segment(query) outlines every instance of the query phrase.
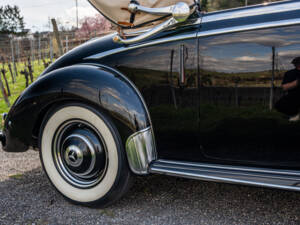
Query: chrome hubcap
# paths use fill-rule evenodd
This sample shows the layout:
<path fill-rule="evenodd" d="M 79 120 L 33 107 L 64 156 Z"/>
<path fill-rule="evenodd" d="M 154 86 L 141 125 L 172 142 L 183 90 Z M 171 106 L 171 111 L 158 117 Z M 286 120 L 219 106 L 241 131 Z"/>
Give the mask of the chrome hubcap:
<path fill-rule="evenodd" d="M 81 165 L 83 161 L 83 153 L 78 147 L 74 145 L 69 145 L 71 146 L 68 146 L 65 152 L 65 160 L 69 166 L 77 167 Z"/>
<path fill-rule="evenodd" d="M 101 136 L 94 127 L 85 121 L 73 120 L 74 121 L 69 121 L 61 126 L 57 131 L 54 140 L 52 149 L 55 163 L 60 173 L 65 180 L 75 186 L 81 188 L 88 188 L 99 183 L 105 174 L 108 162 L 106 150 L 103 140 Z"/>

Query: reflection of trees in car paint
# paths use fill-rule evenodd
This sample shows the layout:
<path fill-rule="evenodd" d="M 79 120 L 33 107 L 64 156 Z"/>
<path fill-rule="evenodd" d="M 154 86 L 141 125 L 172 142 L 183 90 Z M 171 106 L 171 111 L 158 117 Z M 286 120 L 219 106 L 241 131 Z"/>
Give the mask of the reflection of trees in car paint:
<path fill-rule="evenodd" d="M 200 64 L 201 80 L 209 76 L 209 82 L 204 82 L 200 88 L 200 132 L 203 154 L 210 161 L 221 159 L 233 163 L 266 166 L 274 164 L 278 167 L 283 166 L 291 168 L 295 167 L 299 168 L 300 155 L 297 150 L 297 140 L 300 135 L 300 126 L 296 124 L 291 124 L 277 112 L 271 109 L 274 102 L 282 96 L 282 91 L 279 87 L 284 73 L 292 67 L 291 62 L 294 57 L 300 55 L 300 26 L 294 26 L 272 29 L 268 29 L 257 31 L 251 31 L 211 37 L 200 38 Z M 271 82 L 274 78 L 274 88 Z"/>
<path fill-rule="evenodd" d="M 171 157 L 179 156 L 183 146 L 189 146 L 188 151 L 199 148 L 197 136 L 198 134 L 198 107 L 199 101 L 197 65 L 197 39 L 189 39 L 182 41 L 176 41 L 155 46 L 145 47 L 120 53 L 114 56 L 116 58 L 114 66 L 124 74 L 138 87 L 142 94 L 150 111 L 160 156 L 166 158 L 170 152 Z M 179 80 L 180 76 L 180 48 L 184 47 L 184 67 L 185 79 L 184 84 L 180 84 Z M 113 61 L 108 59 L 104 59 L 104 63 Z"/>

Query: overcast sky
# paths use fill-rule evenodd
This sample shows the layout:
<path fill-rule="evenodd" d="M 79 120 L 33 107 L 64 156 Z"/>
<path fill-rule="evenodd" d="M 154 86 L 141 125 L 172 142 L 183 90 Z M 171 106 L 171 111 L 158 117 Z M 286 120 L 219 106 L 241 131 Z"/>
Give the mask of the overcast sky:
<path fill-rule="evenodd" d="M 38 30 L 40 31 L 45 30 L 49 30 L 49 18 L 57 18 L 65 24 L 68 24 L 68 26 L 75 25 L 76 23 L 76 7 L 75 0 L 0 0 L 0 6 L 9 4 L 12 5 L 16 5 L 20 7 L 21 13 L 24 17 L 26 28 L 32 29 L 34 31 Z M 98 12 L 89 4 L 87 0 L 78 0 L 79 10 L 79 18 L 82 18 L 86 16 L 93 16 Z"/>

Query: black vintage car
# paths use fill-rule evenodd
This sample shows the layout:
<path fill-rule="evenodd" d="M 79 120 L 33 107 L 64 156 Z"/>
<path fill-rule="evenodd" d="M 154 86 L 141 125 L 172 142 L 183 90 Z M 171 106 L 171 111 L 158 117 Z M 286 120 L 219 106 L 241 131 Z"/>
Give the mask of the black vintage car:
<path fill-rule="evenodd" d="M 297 78 L 288 80 L 297 84 L 292 90 L 284 91 L 281 85 L 288 71 L 298 72 L 290 62 L 300 56 L 300 1 L 284 1 L 275 3 L 202 14 L 199 7 L 187 18 L 185 3 L 179 3 L 169 19 L 161 24 L 149 30 L 128 34 L 126 38 L 114 34 L 91 40 L 64 55 L 43 72 L 35 82 L 20 95 L 5 118 L 5 124 L 1 139 L 5 152 L 23 152 L 30 148 L 39 149 L 43 167 L 54 187 L 69 200 L 83 204 L 105 206 L 120 198 L 126 191 L 135 175 L 161 174 L 204 180 L 252 185 L 300 191 L 300 125 L 296 115 L 284 114 L 275 106 L 292 92 L 298 94 Z M 130 5 L 135 11 L 152 11 L 136 5 Z"/>

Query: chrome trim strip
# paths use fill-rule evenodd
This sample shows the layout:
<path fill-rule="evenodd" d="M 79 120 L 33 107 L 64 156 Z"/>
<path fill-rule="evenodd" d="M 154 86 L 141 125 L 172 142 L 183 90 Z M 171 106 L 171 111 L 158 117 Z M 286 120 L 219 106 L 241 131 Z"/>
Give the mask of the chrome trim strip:
<path fill-rule="evenodd" d="M 207 31 L 199 32 L 197 36 L 196 32 L 192 34 L 180 35 L 172 37 L 156 40 L 138 45 L 134 45 L 127 47 L 124 46 L 122 47 L 106 51 L 101 53 L 86 57 L 84 60 L 90 60 L 88 59 L 97 60 L 103 58 L 108 55 L 111 55 L 119 53 L 126 51 L 155 45 L 181 40 L 191 39 L 196 37 L 203 37 L 216 35 L 223 34 L 238 32 L 244 31 L 248 31 L 256 29 L 272 28 L 277 27 L 288 26 L 293 25 L 300 24 L 300 18 L 296 18 L 298 19 L 283 20 L 254 24 L 238 26 L 226 28 L 216 29 Z"/>
<path fill-rule="evenodd" d="M 201 30 L 198 34 L 197 37 L 203 37 L 216 35 L 223 34 L 238 32 L 255 30 L 258 29 L 262 29 L 279 27 L 300 24 L 300 18 L 298 18 L 296 19 L 284 20 L 268 22 L 255 24 L 246 25 L 230 27 L 231 28 L 225 28 L 210 30 L 201 32 Z"/>
<path fill-rule="evenodd" d="M 209 13 L 203 16 L 203 23 L 217 21 L 231 19 L 235 19 L 245 17 L 255 16 L 268 14 L 286 12 L 290 11 L 299 10 L 300 8 L 300 2 L 291 1 L 287 1 L 285 2 L 279 2 L 262 4 L 245 7 L 243 7 L 232 9 L 224 10 L 216 12 Z"/>
<path fill-rule="evenodd" d="M 126 151 L 129 164 L 130 168 L 131 169 L 133 173 L 141 175 L 148 174 L 149 172 L 149 167 L 151 162 L 157 159 L 157 157 L 153 135 L 151 127 L 149 127 L 145 129 L 137 132 L 132 135 L 127 139 L 126 144 Z"/>
<path fill-rule="evenodd" d="M 192 34 L 180 35 L 176 36 L 167 38 L 163 38 L 158 40 L 153 40 L 153 41 L 140 44 L 133 45 L 129 46 L 125 46 L 118 48 L 106 51 L 93 55 L 84 58 L 84 60 L 98 60 L 105 57 L 106 56 L 115 54 L 130 50 L 137 49 L 139 48 L 152 46 L 158 44 L 166 43 L 175 41 L 180 40 L 184 40 L 189 39 L 196 38 L 197 34 L 196 32 Z"/>
<path fill-rule="evenodd" d="M 283 189 L 287 190 L 300 191 L 300 187 L 295 186 L 277 185 L 269 183 L 255 182 L 251 181 L 247 181 L 236 179 L 226 178 L 214 176 L 202 175 L 196 175 L 193 173 L 183 172 L 179 171 L 177 172 L 171 171 L 167 169 L 152 169 L 151 167 L 150 171 L 151 173 L 155 173 L 173 176 L 187 178 L 197 179 L 209 181 L 216 181 L 227 183 L 231 183 L 249 185 L 265 187 L 276 188 Z"/>
<path fill-rule="evenodd" d="M 232 170 L 248 172 L 259 172 L 282 175 L 288 175 L 299 176 L 299 180 L 300 178 L 300 171 L 298 172 L 290 170 L 277 170 L 273 169 L 257 168 L 248 167 L 236 166 L 230 166 L 215 164 L 198 163 L 190 162 L 185 162 L 170 160 L 160 160 L 162 159 L 158 160 L 155 162 L 162 163 L 176 165 L 184 166 L 199 167 L 204 168 L 202 167 L 216 169 L 228 170 Z"/>
<path fill-rule="evenodd" d="M 265 187 L 285 189 L 286 190 L 300 191 L 300 173 L 292 171 L 286 170 L 277 170 L 254 168 L 226 166 L 210 164 L 181 162 L 164 160 L 157 160 L 151 165 L 150 169 L 150 173 L 154 173 L 187 178 L 203 180 L 220 182 L 240 184 L 259 186 Z M 239 179 L 233 177 L 238 177 L 244 176 L 250 179 Z M 233 173 L 228 170 L 239 171 L 242 173 Z M 197 174 L 197 168 L 193 169 L 189 167 L 199 167 L 200 172 L 199 170 Z M 297 179 L 290 177 L 283 177 L 286 176 L 296 176 Z M 202 168 L 210 168 L 211 170 L 207 170 L 202 170 Z M 266 180 L 266 182 L 261 182 L 262 178 Z M 245 173 L 246 172 L 254 172 L 253 174 Z M 276 174 L 281 176 L 271 176 Z M 217 171 L 219 169 L 223 170 L 225 171 Z M 269 183 L 268 180 L 274 181 Z M 283 181 L 281 185 L 279 181 Z M 167 165 L 162 165 L 165 163 Z M 216 171 L 213 171 L 214 168 Z M 230 178 L 231 175 L 233 178 Z"/>

